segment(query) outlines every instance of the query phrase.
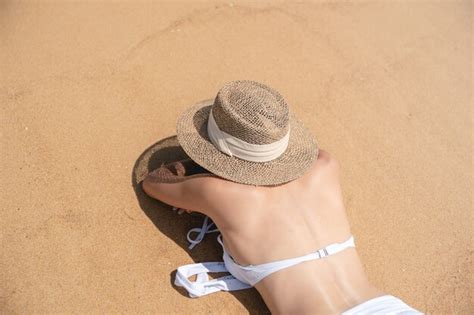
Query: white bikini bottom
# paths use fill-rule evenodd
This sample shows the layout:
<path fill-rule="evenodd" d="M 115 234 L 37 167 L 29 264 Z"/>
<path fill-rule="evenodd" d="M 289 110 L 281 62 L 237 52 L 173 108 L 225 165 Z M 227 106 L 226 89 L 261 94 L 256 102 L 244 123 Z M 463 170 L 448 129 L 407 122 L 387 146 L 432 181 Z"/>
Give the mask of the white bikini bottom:
<path fill-rule="evenodd" d="M 377 297 L 364 302 L 350 309 L 343 312 L 342 315 L 369 315 L 373 314 L 394 315 L 407 315 L 424 314 L 416 310 L 411 307 L 398 298 L 391 295 L 385 295 L 383 296 Z"/>

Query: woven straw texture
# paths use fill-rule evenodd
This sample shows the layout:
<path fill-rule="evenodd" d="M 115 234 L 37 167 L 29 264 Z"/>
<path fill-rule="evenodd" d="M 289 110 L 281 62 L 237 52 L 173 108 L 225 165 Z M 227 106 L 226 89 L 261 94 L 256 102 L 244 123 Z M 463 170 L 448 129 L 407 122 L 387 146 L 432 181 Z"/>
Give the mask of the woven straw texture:
<path fill-rule="evenodd" d="M 220 129 L 231 135 L 247 142 L 255 144 L 267 144 L 272 143 L 284 137 L 288 131 L 289 125 L 289 109 L 283 97 L 275 90 L 258 82 L 250 81 L 232 81 L 222 87 L 217 94 L 212 111 L 216 122 Z"/>
<path fill-rule="evenodd" d="M 252 185 L 270 186 L 282 184 L 300 177 L 311 165 L 318 155 L 318 145 L 308 129 L 295 116 L 290 113 L 286 103 L 278 92 L 260 83 L 252 81 L 234 81 L 225 85 L 219 91 L 215 99 L 201 102 L 187 109 L 180 117 L 177 124 L 177 134 L 179 143 L 187 154 L 197 163 L 206 169 L 219 176 L 235 182 Z M 207 134 L 207 123 L 211 107 L 217 124 L 221 130 L 250 143 L 259 144 L 271 143 L 282 138 L 290 128 L 289 144 L 285 152 L 278 158 L 268 162 L 253 162 L 244 160 L 237 157 L 231 157 L 219 151 L 212 143 Z"/>

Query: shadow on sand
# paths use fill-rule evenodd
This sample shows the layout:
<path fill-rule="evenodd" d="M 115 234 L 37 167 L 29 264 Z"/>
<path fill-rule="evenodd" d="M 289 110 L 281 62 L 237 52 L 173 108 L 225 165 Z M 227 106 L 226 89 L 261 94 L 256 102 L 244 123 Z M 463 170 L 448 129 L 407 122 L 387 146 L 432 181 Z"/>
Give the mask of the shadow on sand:
<path fill-rule="evenodd" d="M 186 238 L 186 233 L 192 228 L 201 226 L 204 216 L 199 213 L 185 214 L 180 215 L 175 211 L 171 211 L 171 206 L 149 197 L 145 194 L 141 187 L 141 182 L 149 172 L 157 168 L 162 164 L 184 159 L 189 158 L 179 144 L 175 135 L 163 139 L 146 149 L 140 156 L 135 163 L 132 174 L 132 185 L 141 208 L 148 217 L 161 232 L 174 241 L 187 252 L 188 252 L 194 262 L 218 261 L 222 261 L 222 250 L 216 239 L 218 233 L 213 233 L 207 234 L 203 241 L 191 250 L 187 249 L 189 244 Z M 253 288 L 245 290 L 226 292 L 219 292 L 213 294 L 233 294 L 251 314 L 269 314 L 269 311 L 257 290 Z M 170 284 L 179 292 L 184 296 L 188 297 L 187 291 L 183 288 L 174 285 L 176 270 L 170 274 Z M 191 263 L 190 261 L 183 261 L 180 265 Z M 220 274 L 214 274 L 210 278 L 221 276 Z"/>

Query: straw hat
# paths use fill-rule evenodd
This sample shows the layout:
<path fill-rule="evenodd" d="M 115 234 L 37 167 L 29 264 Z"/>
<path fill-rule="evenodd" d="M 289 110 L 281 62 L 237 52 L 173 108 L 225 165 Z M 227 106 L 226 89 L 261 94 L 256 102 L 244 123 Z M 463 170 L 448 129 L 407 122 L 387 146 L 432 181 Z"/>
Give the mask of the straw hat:
<path fill-rule="evenodd" d="M 215 99 L 201 102 L 187 109 L 178 120 L 177 127 L 177 136 L 180 144 L 184 150 L 195 162 L 216 175 L 235 182 L 254 185 L 276 185 L 288 182 L 301 176 L 311 165 L 318 155 L 318 145 L 308 129 L 290 112 L 287 104 L 281 95 L 275 90 L 261 83 L 247 80 L 240 80 L 227 83 L 219 90 Z"/>

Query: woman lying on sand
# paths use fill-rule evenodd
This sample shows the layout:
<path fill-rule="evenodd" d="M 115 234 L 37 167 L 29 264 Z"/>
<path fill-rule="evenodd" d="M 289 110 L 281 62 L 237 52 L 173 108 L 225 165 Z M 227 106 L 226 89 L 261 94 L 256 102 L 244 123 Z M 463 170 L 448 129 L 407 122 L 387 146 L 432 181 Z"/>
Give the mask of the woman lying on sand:
<path fill-rule="evenodd" d="M 175 284 L 185 287 L 193 298 L 221 290 L 231 291 L 255 286 L 272 313 L 312 314 L 419 313 L 402 301 L 377 289 L 368 280 L 356 250 L 344 207 L 338 175 L 339 169 L 337 162 L 326 152 L 320 149 L 308 130 L 290 113 L 287 104 L 278 92 L 263 84 L 251 81 L 233 81 L 221 88 L 214 101 L 203 102 L 188 109 L 179 119 L 177 131 L 179 143 L 191 159 L 168 164 L 150 173 L 143 182 L 143 189 L 150 196 L 175 207 L 199 212 L 207 216 L 203 227 L 204 233 L 209 229 L 208 216 L 221 232 L 218 239 L 224 249 L 223 262 L 186 265 L 178 268 Z M 232 275 L 212 280 L 208 279 L 207 272 L 217 272 L 228 271 Z M 196 282 L 189 281 L 188 276 L 198 274 Z"/>

